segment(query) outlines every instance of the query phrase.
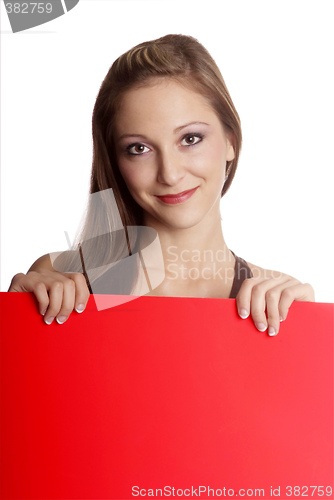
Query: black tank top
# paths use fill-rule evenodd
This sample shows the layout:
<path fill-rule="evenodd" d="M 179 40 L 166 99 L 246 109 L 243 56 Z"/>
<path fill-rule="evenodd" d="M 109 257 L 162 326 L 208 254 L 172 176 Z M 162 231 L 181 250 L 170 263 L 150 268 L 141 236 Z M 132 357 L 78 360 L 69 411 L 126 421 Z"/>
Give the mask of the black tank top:
<path fill-rule="evenodd" d="M 253 277 L 252 272 L 245 260 L 241 258 L 236 256 L 232 250 L 231 251 L 235 258 L 234 279 L 231 291 L 229 298 L 235 298 L 244 280 Z"/>

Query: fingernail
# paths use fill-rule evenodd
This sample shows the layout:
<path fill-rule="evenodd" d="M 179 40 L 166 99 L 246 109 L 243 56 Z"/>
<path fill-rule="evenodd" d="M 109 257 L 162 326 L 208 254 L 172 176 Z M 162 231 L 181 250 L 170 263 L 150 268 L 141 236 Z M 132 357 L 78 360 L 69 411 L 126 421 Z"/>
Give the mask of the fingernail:
<path fill-rule="evenodd" d="M 49 325 L 53 322 L 54 318 L 55 317 L 51 317 L 49 318 L 44 320 L 47 325 Z"/>
<path fill-rule="evenodd" d="M 258 330 L 262 332 L 264 332 L 267 328 L 267 326 L 263 323 L 256 323 L 255 325 Z"/>
<path fill-rule="evenodd" d="M 281 315 L 279 318 L 280 322 L 284 321 L 283 317 Z"/>
<path fill-rule="evenodd" d="M 76 312 L 81 313 L 83 312 L 85 308 L 84 304 L 80 304 L 75 308 Z"/>
<path fill-rule="evenodd" d="M 65 316 L 59 316 L 61 317 L 57 317 L 56 320 L 58 324 L 63 324 L 67 319 L 67 317 Z"/>
<path fill-rule="evenodd" d="M 249 315 L 249 312 L 245 309 L 241 309 L 239 312 L 239 314 L 242 319 L 246 319 Z"/>
<path fill-rule="evenodd" d="M 46 308 L 43 312 L 40 313 L 44 316 L 47 310 Z"/>
<path fill-rule="evenodd" d="M 269 336 L 275 336 L 276 334 L 275 328 L 274 328 L 271 326 L 270 325 L 268 332 Z"/>

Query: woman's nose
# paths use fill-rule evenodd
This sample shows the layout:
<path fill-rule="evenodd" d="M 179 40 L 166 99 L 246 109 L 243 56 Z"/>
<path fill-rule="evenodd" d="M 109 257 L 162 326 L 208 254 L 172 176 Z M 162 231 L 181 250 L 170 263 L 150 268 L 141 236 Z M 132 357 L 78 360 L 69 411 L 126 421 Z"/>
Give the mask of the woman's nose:
<path fill-rule="evenodd" d="M 177 151 L 169 150 L 165 150 L 160 152 L 158 156 L 158 174 L 157 178 L 158 182 L 172 186 L 177 185 L 182 179 L 185 175 L 185 170 L 181 156 Z"/>

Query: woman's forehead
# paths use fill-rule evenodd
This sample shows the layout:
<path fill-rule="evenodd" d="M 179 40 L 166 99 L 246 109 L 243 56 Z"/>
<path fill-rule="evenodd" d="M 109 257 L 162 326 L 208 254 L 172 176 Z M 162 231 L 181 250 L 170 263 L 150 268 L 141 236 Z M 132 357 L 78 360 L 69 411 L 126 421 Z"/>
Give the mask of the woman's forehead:
<path fill-rule="evenodd" d="M 211 121 L 215 119 L 216 113 L 207 99 L 200 94 L 197 90 L 193 89 L 188 85 L 181 84 L 178 80 L 170 78 L 166 79 L 155 78 L 144 85 L 134 87 L 126 91 L 122 97 L 118 111 L 116 121 L 116 125 L 117 129 L 129 128 L 132 125 L 141 122 L 164 121 L 164 123 L 169 123 L 173 124 L 180 121 L 199 121 L 210 118 Z"/>

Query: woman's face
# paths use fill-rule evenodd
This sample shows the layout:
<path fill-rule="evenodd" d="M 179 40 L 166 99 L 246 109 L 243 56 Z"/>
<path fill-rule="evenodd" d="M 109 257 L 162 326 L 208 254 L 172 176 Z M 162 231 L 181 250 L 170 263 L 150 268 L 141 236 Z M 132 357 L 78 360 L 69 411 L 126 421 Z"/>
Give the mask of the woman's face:
<path fill-rule="evenodd" d="M 207 221 L 214 214 L 220 218 L 219 203 L 225 176 L 226 162 L 234 158 L 234 150 L 217 115 L 205 98 L 174 80 L 154 80 L 151 85 L 130 90 L 123 96 L 116 122 L 116 150 L 119 169 L 133 198 L 144 209 L 144 223 L 157 229 L 162 225 L 172 228 L 188 228 Z"/>

